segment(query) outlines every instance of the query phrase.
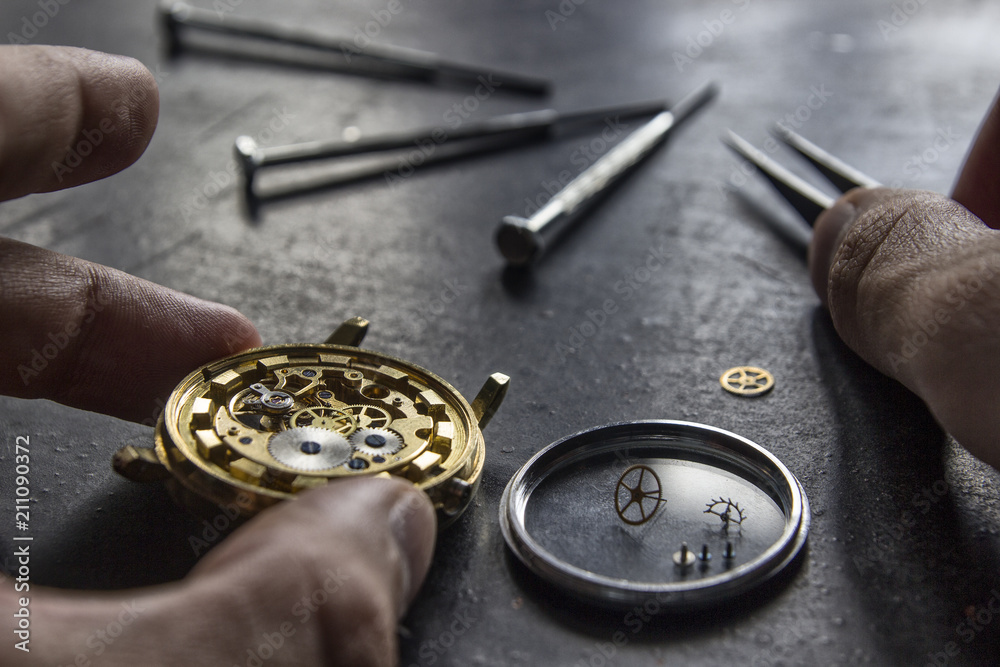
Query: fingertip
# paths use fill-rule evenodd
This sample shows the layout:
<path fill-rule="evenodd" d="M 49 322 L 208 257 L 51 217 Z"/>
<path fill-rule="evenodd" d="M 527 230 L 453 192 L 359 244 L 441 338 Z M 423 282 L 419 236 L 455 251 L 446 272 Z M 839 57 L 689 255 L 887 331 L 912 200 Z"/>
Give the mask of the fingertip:
<path fill-rule="evenodd" d="M 0 187 L 0 199 L 10 199 L 37 192 L 46 192 L 74 186 L 106 177 L 130 165 L 140 157 L 150 142 L 158 119 L 159 97 L 155 79 L 148 69 L 135 59 L 71 47 L 22 45 L 0 47 L 0 168 L 6 176 Z"/>
<path fill-rule="evenodd" d="M 81 159 L 81 165 L 56 182 L 51 189 L 59 189 L 107 177 L 131 165 L 144 153 L 152 138 L 158 121 L 159 105 L 158 85 L 152 73 L 139 61 L 130 57 L 67 47 L 67 57 L 76 71 L 81 93 L 81 116 L 78 131 L 67 151 L 64 165 L 71 168 L 77 154 Z M 89 160 L 82 154 L 90 151 L 88 144 L 93 145 L 93 155 Z"/>
<path fill-rule="evenodd" d="M 828 290 L 830 269 L 835 255 L 847 231 L 856 219 L 858 214 L 858 209 L 848 197 L 844 195 L 831 208 L 825 211 L 817 218 L 808 252 L 808 260 L 812 285 L 822 304 L 828 306 Z"/>
<path fill-rule="evenodd" d="M 812 284 L 823 305 L 829 307 L 831 285 L 834 281 L 831 272 L 836 262 L 844 258 L 839 256 L 850 231 L 860 219 L 864 218 L 872 211 L 907 192 L 884 187 L 872 188 L 857 187 L 849 191 L 839 198 L 831 208 L 821 214 L 816 220 L 808 253 L 808 259 Z"/>

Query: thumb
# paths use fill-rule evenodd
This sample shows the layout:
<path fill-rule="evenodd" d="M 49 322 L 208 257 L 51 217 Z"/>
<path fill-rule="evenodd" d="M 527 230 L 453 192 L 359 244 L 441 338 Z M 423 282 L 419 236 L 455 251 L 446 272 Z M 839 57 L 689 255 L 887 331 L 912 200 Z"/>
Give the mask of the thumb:
<path fill-rule="evenodd" d="M 879 188 L 851 190 L 817 220 L 809 257 L 811 277 L 820 297 L 828 307 L 835 327 L 842 339 L 871 365 L 905 385 L 924 400 L 943 428 L 974 454 L 1000 469 L 1000 385 L 995 380 L 1000 371 L 1000 234 L 952 199 L 930 192 Z"/>
<path fill-rule="evenodd" d="M 238 601 L 245 608 L 260 609 L 262 625 L 276 627 L 283 621 L 296 620 L 303 631 L 296 641 L 297 656 L 279 664 L 328 664 L 336 666 L 387 665 L 398 662 L 397 623 L 416 595 L 430 567 L 437 530 L 435 512 L 427 495 L 408 482 L 396 479 L 359 479 L 340 480 L 302 494 L 254 518 L 205 556 L 186 580 L 192 594 L 218 609 L 215 619 L 233 618 L 233 590 L 245 589 L 249 598 Z M 253 637 L 241 638 L 237 632 L 253 630 L 249 628 L 219 628 L 207 633 L 211 637 L 229 636 L 232 650 L 222 657 L 237 656 L 240 648 Z"/>
<path fill-rule="evenodd" d="M 429 497 L 413 485 L 398 479 L 358 479 L 341 480 L 300 494 L 254 517 L 207 554 L 183 581 L 141 589 L 87 593 L 31 587 L 30 612 L 32 638 L 30 656 L 15 649 L 15 641 L 0 642 L 0 665 L 84 664 L 79 658 L 89 651 L 101 665 L 122 666 L 266 664 L 270 667 L 325 665 L 332 667 L 387 667 L 398 664 L 397 622 L 419 588 L 430 565 L 436 535 L 435 516 Z M 20 594 L 0 576 L 0 608 L 16 611 Z M 95 629 L 116 622 L 120 634 L 96 644 Z M 8 636 L 18 628 L 18 614 L 5 613 L 0 625 Z"/>

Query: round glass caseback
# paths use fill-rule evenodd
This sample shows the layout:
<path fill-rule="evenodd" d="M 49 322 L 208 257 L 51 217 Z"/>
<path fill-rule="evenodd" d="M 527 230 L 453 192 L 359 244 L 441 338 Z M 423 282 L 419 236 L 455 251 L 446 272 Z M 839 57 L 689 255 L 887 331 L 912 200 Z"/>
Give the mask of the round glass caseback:
<path fill-rule="evenodd" d="M 663 609 L 680 610 L 716 604 L 746 593 L 774 577 L 796 559 L 806 542 L 810 520 L 808 500 L 800 483 L 775 456 L 746 438 L 711 426 L 681 421 L 650 420 L 612 424 L 586 430 L 555 442 L 533 456 L 507 484 L 500 506 L 500 525 L 508 547 L 532 572 L 569 594 L 606 606 L 630 606 L 655 598 Z"/>

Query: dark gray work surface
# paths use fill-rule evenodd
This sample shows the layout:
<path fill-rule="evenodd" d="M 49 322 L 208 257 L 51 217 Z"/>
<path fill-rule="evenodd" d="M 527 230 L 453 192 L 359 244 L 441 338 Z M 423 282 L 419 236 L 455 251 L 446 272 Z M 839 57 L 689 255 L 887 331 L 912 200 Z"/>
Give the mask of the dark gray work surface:
<path fill-rule="evenodd" d="M 915 397 L 867 367 L 840 343 L 809 285 L 801 250 L 772 234 L 764 216 L 795 224 L 794 214 L 757 178 L 746 180 L 718 137 L 728 126 L 762 146 L 769 123 L 797 115 L 801 133 L 883 182 L 946 192 L 1000 80 L 1000 6 L 984 2 L 803 2 L 799 1 L 617 2 L 602 0 L 439 3 L 407 0 L 377 38 L 465 60 L 552 77 L 556 89 L 548 100 L 499 91 L 478 103 L 474 118 L 547 106 L 567 110 L 664 97 L 676 99 L 706 79 L 719 81 L 723 94 L 617 189 L 527 280 L 506 280 L 492 237 L 501 216 L 521 213 L 563 169 L 574 173 L 600 130 L 457 162 L 427 166 L 390 187 L 382 176 L 264 205 L 256 221 L 247 220 L 239 189 L 224 175 L 237 134 L 264 135 L 271 145 L 338 136 L 349 125 L 368 133 L 447 124 L 449 109 L 473 97 L 475 85 L 438 86 L 230 59 L 202 51 L 168 62 L 159 51 L 151 1 L 71 0 L 32 39 L 134 55 L 158 75 L 161 93 L 160 128 L 138 164 L 111 179 L 62 193 L 34 196 L 0 205 L 0 233 L 121 269 L 176 289 L 235 306 L 256 322 L 267 343 L 322 340 L 335 324 L 357 314 L 373 321 L 366 346 L 431 368 L 471 398 L 491 371 L 513 377 L 509 399 L 488 428 L 487 464 L 479 494 L 462 520 L 440 535 L 435 563 L 420 597 L 403 623 L 403 665 L 601 665 L 617 630 L 626 638 L 609 665 L 998 664 L 1000 621 L 984 608 L 1000 588 L 999 475 L 947 440 Z M 674 418 L 707 423 L 742 434 L 772 451 L 799 477 L 812 503 L 812 530 L 800 570 L 762 600 L 704 614 L 637 621 L 623 612 L 601 613 L 559 596 L 520 569 L 506 553 L 496 518 L 503 485 L 536 450 L 565 435 L 600 423 L 644 418 Z M 30 435 L 33 454 L 33 582 L 78 588 L 118 588 L 180 578 L 195 560 L 187 538 L 202 529 L 158 488 L 133 484 L 112 474 L 108 458 L 123 443 L 151 444 L 153 429 L 50 404 L 0 400 L 0 535 L 12 533 L 14 437 Z M 238 12 L 352 36 L 386 2 L 222 0 Z M 774 392 L 753 401 L 725 394 L 717 381 L 724 368 L 743 364 L 764 366 L 778 378 Z M 40 8 L 35 0 L 6 1 L 0 11 L 0 36 L 20 29 Z M 617 310 L 569 354 L 572 332 L 609 299 Z M 707 46 L 680 69 L 673 58 L 699 39 Z M 643 268 L 653 249 L 668 257 L 652 270 Z M 0 557 L 14 551 L 5 536 Z"/>

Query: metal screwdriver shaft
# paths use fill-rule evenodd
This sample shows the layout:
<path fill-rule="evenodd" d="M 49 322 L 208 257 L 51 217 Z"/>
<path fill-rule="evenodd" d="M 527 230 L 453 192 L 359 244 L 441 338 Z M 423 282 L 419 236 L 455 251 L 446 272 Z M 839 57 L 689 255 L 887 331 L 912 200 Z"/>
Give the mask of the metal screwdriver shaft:
<path fill-rule="evenodd" d="M 369 43 L 362 48 L 351 39 L 331 37 L 300 29 L 272 24 L 233 14 L 221 18 L 217 12 L 193 7 L 183 2 L 167 0 L 161 4 L 159 10 L 171 52 L 178 52 L 180 45 L 179 32 L 182 27 L 199 29 L 237 37 L 245 37 L 379 62 L 394 67 L 402 74 L 416 78 L 433 80 L 442 77 L 475 81 L 488 75 L 493 84 L 511 90 L 540 95 L 548 93 L 550 83 L 547 79 L 447 61 L 434 53 L 389 45 Z"/>
<path fill-rule="evenodd" d="M 614 183 L 665 139 L 670 130 L 710 100 L 718 92 L 715 84 L 705 84 L 686 96 L 668 111 L 663 111 L 621 142 L 557 193 L 538 211 L 528 219 L 516 216 L 506 216 L 497 231 L 496 241 L 501 253 L 511 265 L 522 266 L 536 261 L 575 221 L 584 204 Z"/>
<path fill-rule="evenodd" d="M 438 127 L 374 136 L 351 142 L 339 140 L 326 140 L 271 147 L 261 147 L 249 136 L 239 136 L 235 143 L 235 153 L 243 172 L 245 186 L 248 193 L 252 193 L 255 176 L 261 168 L 416 147 L 425 145 L 518 134 L 532 132 L 547 133 L 558 124 L 584 123 L 611 117 L 631 118 L 659 113 L 667 106 L 662 100 L 561 114 L 553 109 L 546 109 L 501 115 L 478 122 L 470 122 L 450 130 Z"/>

